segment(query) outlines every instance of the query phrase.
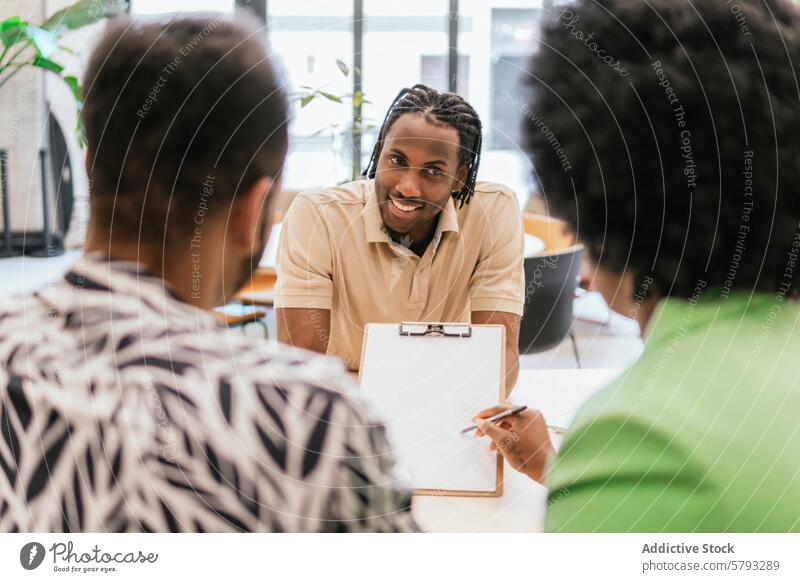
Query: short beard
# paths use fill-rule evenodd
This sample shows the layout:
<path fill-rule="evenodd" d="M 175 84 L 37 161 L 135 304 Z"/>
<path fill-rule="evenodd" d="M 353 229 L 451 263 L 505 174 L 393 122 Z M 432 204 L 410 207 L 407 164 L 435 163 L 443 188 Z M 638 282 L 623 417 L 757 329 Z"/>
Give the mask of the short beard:
<path fill-rule="evenodd" d="M 401 232 L 390 229 L 384 222 L 384 229 L 390 238 L 395 239 L 400 239 L 405 236 L 409 236 L 407 232 Z"/>
<path fill-rule="evenodd" d="M 403 237 L 408 235 L 410 231 L 404 232 L 396 231 L 390 228 L 387 224 L 384 214 L 386 210 L 382 208 L 380 212 L 383 230 L 393 239 L 400 239 Z"/>

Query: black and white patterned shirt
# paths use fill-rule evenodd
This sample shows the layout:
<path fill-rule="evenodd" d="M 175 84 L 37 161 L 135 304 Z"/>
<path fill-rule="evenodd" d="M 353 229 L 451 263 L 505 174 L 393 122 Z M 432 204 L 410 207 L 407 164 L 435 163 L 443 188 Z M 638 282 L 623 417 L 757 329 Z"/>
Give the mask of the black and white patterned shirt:
<path fill-rule="evenodd" d="M 213 314 L 180 302 L 161 280 L 135 264 L 86 255 L 59 281 L 32 296 L 0 298 L 0 531 L 414 531 L 409 494 L 393 477 L 393 460 L 383 429 L 349 393 L 353 384 L 339 361 L 256 340 L 223 327 Z"/>

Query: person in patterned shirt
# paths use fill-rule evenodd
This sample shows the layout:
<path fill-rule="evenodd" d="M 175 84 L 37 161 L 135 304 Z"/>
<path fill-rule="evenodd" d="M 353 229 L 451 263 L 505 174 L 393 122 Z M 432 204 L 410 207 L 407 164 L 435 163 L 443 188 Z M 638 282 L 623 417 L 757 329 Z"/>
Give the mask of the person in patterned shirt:
<path fill-rule="evenodd" d="M 228 331 L 209 310 L 225 302 L 252 274 L 269 236 L 273 204 L 287 147 L 287 102 L 256 29 L 227 19 L 181 18 L 164 23 L 117 19 L 108 25 L 87 66 L 83 115 L 88 145 L 87 168 L 91 185 L 91 215 L 85 255 L 60 280 L 31 295 L 0 299 L 0 531 L 107 531 L 416 531 L 408 491 L 393 474 L 394 461 L 382 426 L 350 393 L 354 387 L 342 363 Z"/>

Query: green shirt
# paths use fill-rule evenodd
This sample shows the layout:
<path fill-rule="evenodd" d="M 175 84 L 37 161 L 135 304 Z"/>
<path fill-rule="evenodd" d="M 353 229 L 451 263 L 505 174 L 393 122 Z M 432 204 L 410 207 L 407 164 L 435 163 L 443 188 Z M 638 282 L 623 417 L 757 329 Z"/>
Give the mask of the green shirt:
<path fill-rule="evenodd" d="M 648 327 L 644 354 L 630 370 L 590 399 L 577 415 L 548 476 L 549 497 L 546 524 L 547 531 L 748 532 L 777 532 L 800 531 L 800 337 L 797 331 L 800 306 L 781 295 L 735 293 L 725 298 L 663 301 L 657 308 Z"/>

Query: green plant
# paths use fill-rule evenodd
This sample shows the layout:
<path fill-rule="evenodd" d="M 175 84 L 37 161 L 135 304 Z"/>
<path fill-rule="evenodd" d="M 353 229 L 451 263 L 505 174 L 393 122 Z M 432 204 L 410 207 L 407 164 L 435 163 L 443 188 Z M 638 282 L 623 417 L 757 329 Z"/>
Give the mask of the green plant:
<path fill-rule="evenodd" d="M 30 67 L 40 68 L 56 75 L 68 85 L 75 100 L 76 107 L 80 112 L 81 104 L 81 89 L 77 78 L 72 75 L 64 75 L 64 66 L 58 62 L 58 53 L 74 54 L 74 51 L 58 43 L 67 31 L 78 29 L 124 11 L 127 6 L 126 0 L 80 0 L 55 13 L 39 26 L 17 16 L 13 16 L 0 21 L 0 41 L 2 48 L 0 55 L 0 89 L 21 70 Z M 79 143 L 83 146 L 83 135 L 79 117 L 77 130 Z"/>
<path fill-rule="evenodd" d="M 335 103 L 345 104 L 350 100 L 352 109 L 352 130 L 361 132 L 375 126 L 362 116 L 361 111 L 362 104 L 369 103 L 362 91 L 337 95 L 324 91 L 323 87 L 315 88 L 305 85 L 300 87 L 301 91 L 291 95 L 292 100 L 299 102 L 301 109 L 311 104 L 316 98 L 322 98 Z M 350 70 L 347 64 L 340 59 L 336 59 L 336 65 L 344 77 L 350 77 Z M 315 136 L 329 129 L 338 130 L 345 124 L 333 124 L 324 126 L 311 135 Z"/>
<path fill-rule="evenodd" d="M 325 90 L 325 86 L 316 88 L 303 85 L 300 91 L 290 95 L 291 100 L 299 103 L 301 110 L 317 99 L 322 99 L 345 106 L 349 104 L 351 112 L 351 121 L 340 123 L 332 123 L 320 128 L 312 133 L 309 137 L 314 137 L 330 130 L 333 134 L 349 134 L 354 143 L 360 143 L 361 136 L 377 126 L 369 119 L 364 117 L 362 113 L 362 105 L 370 103 L 361 90 L 337 95 Z M 353 153 L 351 179 L 355 180 L 360 173 L 360 162 L 357 158 L 357 149 Z M 352 70 L 340 59 L 336 59 L 336 64 L 340 72 L 344 77 L 349 78 Z"/>

